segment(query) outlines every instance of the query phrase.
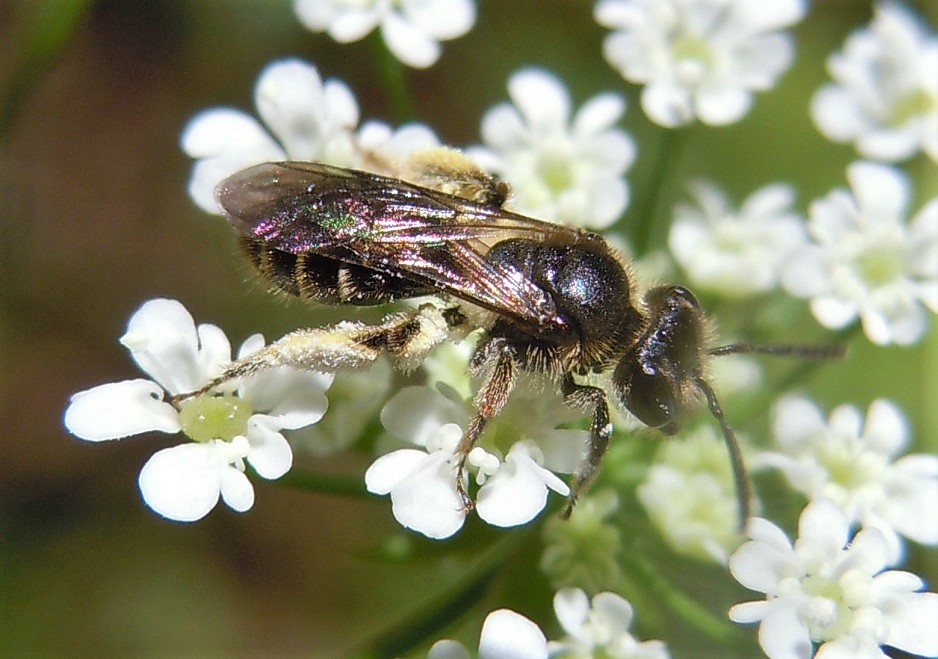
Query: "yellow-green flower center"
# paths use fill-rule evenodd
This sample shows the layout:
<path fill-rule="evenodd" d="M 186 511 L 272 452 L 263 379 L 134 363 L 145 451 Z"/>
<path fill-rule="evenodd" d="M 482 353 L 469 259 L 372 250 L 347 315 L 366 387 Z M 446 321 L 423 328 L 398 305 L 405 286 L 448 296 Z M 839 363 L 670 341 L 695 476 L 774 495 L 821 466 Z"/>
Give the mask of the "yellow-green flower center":
<path fill-rule="evenodd" d="M 539 164 L 538 170 L 541 178 L 552 191 L 556 192 L 565 190 L 571 187 L 573 183 L 573 173 L 571 170 L 569 159 L 558 154 L 557 156 L 548 156 L 543 158 Z"/>
<path fill-rule="evenodd" d="M 708 41 L 704 38 L 692 35 L 687 35 L 674 42 L 671 49 L 673 56 L 676 61 L 692 61 L 700 63 L 705 69 L 710 67 L 712 60 L 712 52 Z"/>
<path fill-rule="evenodd" d="M 881 244 L 876 246 L 872 246 L 861 255 L 857 262 L 862 279 L 875 288 L 892 282 L 902 276 L 902 260 L 901 247 L 897 245 Z"/>
<path fill-rule="evenodd" d="M 848 630 L 853 617 L 853 613 L 849 606 L 844 602 L 844 593 L 840 583 L 819 575 L 812 575 L 805 578 L 802 582 L 802 587 L 805 593 L 814 596 L 800 611 L 800 616 L 807 626 L 812 640 L 817 641 L 824 641 L 839 637 Z"/>
<path fill-rule="evenodd" d="M 891 126 L 900 126 L 917 116 L 921 116 L 933 111 L 938 104 L 938 100 L 923 89 L 915 89 L 898 98 L 896 102 L 890 107 L 889 114 L 886 120 Z"/>
<path fill-rule="evenodd" d="M 247 423 L 254 411 L 245 400 L 233 395 L 216 396 L 204 395 L 185 401 L 180 411 L 180 420 L 183 432 L 196 442 L 205 442 L 217 439 L 229 441 L 238 435 L 246 435 Z"/>

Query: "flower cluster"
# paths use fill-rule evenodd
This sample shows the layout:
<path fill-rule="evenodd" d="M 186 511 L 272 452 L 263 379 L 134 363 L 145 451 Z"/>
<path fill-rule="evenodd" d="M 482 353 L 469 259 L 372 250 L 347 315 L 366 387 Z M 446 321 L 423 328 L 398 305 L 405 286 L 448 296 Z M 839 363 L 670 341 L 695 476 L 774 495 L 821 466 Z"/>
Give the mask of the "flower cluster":
<path fill-rule="evenodd" d="M 742 0 L 602 0 L 596 5 L 595 18 L 601 25 L 613 30 L 604 43 L 604 54 L 611 65 L 618 69 L 627 81 L 644 84 L 641 101 L 645 114 L 655 122 L 667 127 L 681 126 L 697 119 L 706 124 L 721 125 L 735 122 L 748 113 L 752 100 L 752 92 L 770 89 L 793 60 L 794 46 L 790 37 L 780 30 L 800 21 L 807 8 L 804 0 L 779 0 L 769 3 L 753 3 Z"/>
<path fill-rule="evenodd" d="M 358 41 L 378 27 L 389 50 L 402 62 L 416 68 L 425 68 L 434 64 L 441 55 L 440 42 L 457 38 L 468 32 L 475 22 L 475 6 L 473 0 L 431 0 L 392 2 L 385 0 L 370 0 L 352 3 L 342 0 L 294 0 L 295 11 L 301 22 L 313 32 L 327 32 L 336 42 L 345 43 Z"/>
<path fill-rule="evenodd" d="M 906 345 L 916 342 L 924 335 L 927 323 L 925 308 L 938 314 L 938 196 L 928 202 L 910 221 L 906 220 L 911 194 L 908 180 L 900 171 L 885 165 L 857 161 L 846 170 L 851 190 L 837 189 L 811 204 L 808 228 L 812 242 L 789 259 L 782 275 L 782 284 L 793 296 L 811 298 L 811 310 L 821 324 L 832 329 L 841 328 L 860 318 L 865 334 L 873 343 Z"/>
<path fill-rule="evenodd" d="M 327 408 L 326 392 L 332 376 L 278 368 L 246 379 L 235 388 L 225 388 L 176 403 L 171 397 L 199 389 L 231 362 L 230 344 L 220 328 L 207 324 L 196 326 L 189 312 L 176 300 L 155 299 L 145 303 L 131 318 L 121 343 L 130 350 L 132 358 L 151 379 L 138 379 L 102 385 L 74 394 L 64 416 L 65 425 L 74 435 L 89 441 L 113 440 L 148 432 L 184 433 L 191 442 L 156 452 L 144 466 L 139 477 L 140 490 L 147 505 L 165 517 L 179 521 L 195 521 L 205 516 L 218 503 L 219 496 L 233 509 L 242 513 L 254 504 L 254 490 L 244 472 L 247 462 L 260 477 L 276 480 L 292 466 L 292 450 L 280 430 L 294 430 L 318 422 Z M 238 354 L 241 358 L 265 346 L 262 335 L 254 335 L 245 341 Z"/>
<path fill-rule="evenodd" d="M 494 659 L 509 657 L 516 659 L 545 659 L 549 657 L 592 657 L 601 656 L 636 659 L 666 659 L 670 656 L 664 643 L 660 641 L 638 641 L 629 631 L 634 615 L 632 605 L 618 594 L 602 591 L 590 599 L 582 589 L 567 588 L 556 592 L 554 599 L 554 612 L 566 635 L 561 640 L 548 642 L 544 634 L 536 624 L 516 612 L 506 609 L 499 609 L 489 614 L 483 623 L 477 656 L 481 658 Z M 449 640 L 437 641 L 430 650 L 429 659 L 468 659 L 469 653 L 460 643 Z"/>
<path fill-rule="evenodd" d="M 808 496 L 811 500 L 824 499 L 835 503 L 851 523 L 860 523 L 865 528 L 877 528 L 888 545 L 890 559 L 896 563 L 903 555 L 900 535 L 928 545 L 938 545 L 938 456 L 921 454 L 898 456 L 910 440 L 908 425 L 900 410 L 888 401 L 878 400 L 871 403 L 865 422 L 859 410 L 846 404 L 834 410 L 826 422 L 817 406 L 803 397 L 790 396 L 779 400 L 774 413 L 774 433 L 780 450 L 763 452 L 758 458 L 761 464 L 779 469 L 794 488 Z"/>
<path fill-rule="evenodd" d="M 447 386 L 441 385 L 439 390 L 424 386 L 403 389 L 388 401 L 381 413 L 382 424 L 390 434 L 417 447 L 399 449 L 381 456 L 370 466 L 365 475 L 366 487 L 373 493 L 391 496 L 393 516 L 404 526 L 436 539 L 448 538 L 462 527 L 468 512 L 456 489 L 460 458 L 456 450 L 470 417 L 470 403 Z M 474 507 L 483 520 L 496 526 L 509 527 L 528 523 L 546 506 L 548 489 L 567 496 L 570 488 L 553 472 L 570 473 L 578 466 L 579 449 L 587 439 L 585 431 L 557 429 L 557 425 L 573 415 L 558 413 L 561 398 L 537 392 L 516 391 L 505 410 L 494 420 L 483 441 L 469 452 L 465 468 L 474 475 L 479 488 Z M 510 444 L 503 454 L 499 448 L 498 437 L 504 437 Z"/>
<path fill-rule="evenodd" d="M 800 518 L 798 538 L 793 545 L 780 528 L 765 519 L 752 519 L 749 529 L 750 540 L 735 552 L 729 562 L 730 571 L 744 586 L 767 595 L 765 600 L 739 603 L 729 611 L 730 618 L 739 623 L 760 623 L 759 643 L 770 659 L 808 658 L 814 655 L 879 659 L 886 656 L 879 647 L 885 644 L 910 653 L 931 656 L 938 654 L 938 634 L 933 621 L 938 620 L 938 594 L 921 591 L 925 584 L 912 573 L 885 569 L 890 565 L 888 544 L 877 529 L 864 529 L 851 538 L 847 518 L 833 502 L 821 499 L 806 507 Z"/>
<path fill-rule="evenodd" d="M 869 27 L 854 32 L 845 43 L 844 50 L 831 56 L 828 61 L 828 69 L 835 82 L 819 89 L 811 102 L 811 114 L 821 132 L 830 139 L 839 142 L 853 142 L 862 157 L 893 162 L 911 157 L 921 149 L 934 161 L 938 161 L 938 77 L 934 73 L 938 68 L 938 37 L 909 11 L 898 3 L 882 2 L 875 7 L 876 16 Z"/>

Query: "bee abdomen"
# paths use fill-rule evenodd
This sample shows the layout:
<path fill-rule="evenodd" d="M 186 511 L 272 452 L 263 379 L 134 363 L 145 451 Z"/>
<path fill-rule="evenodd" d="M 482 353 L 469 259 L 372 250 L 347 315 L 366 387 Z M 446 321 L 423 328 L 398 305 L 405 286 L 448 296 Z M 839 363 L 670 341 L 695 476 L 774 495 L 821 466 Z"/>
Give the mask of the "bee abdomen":
<path fill-rule="evenodd" d="M 426 295 L 435 292 L 431 287 L 421 285 L 398 276 L 308 252 L 296 254 L 269 247 L 264 241 L 250 235 L 242 235 L 240 239 L 242 251 L 262 276 L 273 285 L 274 290 L 325 304 L 349 304 L 359 306 L 370 306 L 384 304 L 400 299 Z"/>

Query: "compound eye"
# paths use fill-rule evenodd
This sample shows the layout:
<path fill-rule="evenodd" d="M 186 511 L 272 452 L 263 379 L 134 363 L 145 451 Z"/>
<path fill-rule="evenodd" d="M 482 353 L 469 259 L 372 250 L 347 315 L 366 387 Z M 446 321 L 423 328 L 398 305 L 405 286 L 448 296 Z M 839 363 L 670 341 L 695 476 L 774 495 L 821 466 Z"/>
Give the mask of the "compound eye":
<path fill-rule="evenodd" d="M 616 393 L 624 406 L 645 425 L 659 429 L 668 434 L 673 434 L 679 430 L 678 416 L 679 412 L 679 396 L 670 378 L 653 367 L 624 359 L 619 364 L 615 372 L 613 381 Z"/>

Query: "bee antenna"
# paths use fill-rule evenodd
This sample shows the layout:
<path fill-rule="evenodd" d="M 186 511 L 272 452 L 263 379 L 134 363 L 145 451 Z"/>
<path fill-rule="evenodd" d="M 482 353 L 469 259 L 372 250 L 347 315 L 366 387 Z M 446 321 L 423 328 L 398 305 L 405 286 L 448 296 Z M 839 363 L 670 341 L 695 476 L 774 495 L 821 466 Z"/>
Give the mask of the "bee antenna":
<path fill-rule="evenodd" d="M 780 356 L 790 356 L 816 360 L 829 359 L 839 359 L 844 357 L 846 353 L 846 345 L 803 345 L 781 344 L 767 344 L 761 345 L 742 342 L 712 348 L 707 352 L 711 356 L 721 356 L 733 354 L 752 353 Z"/>
<path fill-rule="evenodd" d="M 744 462 L 740 445 L 734 432 L 727 422 L 724 413 L 712 388 L 702 377 L 696 377 L 695 384 L 706 398 L 710 412 L 720 425 L 725 443 L 730 457 L 737 497 L 739 524 L 740 533 L 744 530 L 751 513 L 751 489 Z"/>

